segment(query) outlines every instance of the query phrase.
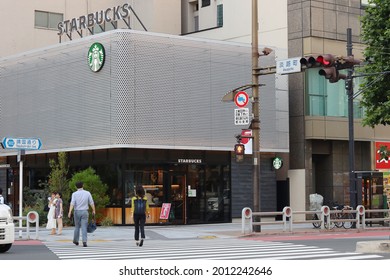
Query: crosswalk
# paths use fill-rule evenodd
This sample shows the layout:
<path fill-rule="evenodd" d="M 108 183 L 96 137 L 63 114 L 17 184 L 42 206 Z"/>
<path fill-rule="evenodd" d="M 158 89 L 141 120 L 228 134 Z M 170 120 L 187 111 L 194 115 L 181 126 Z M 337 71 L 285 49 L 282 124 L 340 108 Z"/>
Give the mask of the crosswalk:
<path fill-rule="evenodd" d="M 273 260 L 297 260 L 320 259 L 337 259 L 348 260 L 357 259 L 361 260 L 378 259 L 384 258 L 382 256 L 373 254 L 366 254 L 351 252 L 339 252 L 329 248 L 281 242 L 258 241 L 238 239 L 201 239 L 179 240 L 151 240 L 147 239 L 142 247 L 137 247 L 133 241 L 125 240 L 106 241 L 104 240 L 90 241 L 88 247 L 76 246 L 70 242 L 45 242 L 45 244 L 59 259 L 68 260 L 84 259 L 95 260 L 113 260 L 136 259 L 175 260 L 207 259 L 212 260 L 262 259 Z"/>

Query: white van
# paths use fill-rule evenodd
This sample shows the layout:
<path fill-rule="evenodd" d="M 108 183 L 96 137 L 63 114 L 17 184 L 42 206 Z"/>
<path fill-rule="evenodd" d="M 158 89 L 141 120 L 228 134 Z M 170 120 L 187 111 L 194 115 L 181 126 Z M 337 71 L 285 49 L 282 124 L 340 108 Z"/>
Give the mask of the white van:
<path fill-rule="evenodd" d="M 4 204 L 0 204 L 0 253 L 4 253 L 10 249 L 14 241 L 14 236 L 15 232 L 13 220 L 13 217 L 11 209 L 8 205 Z"/>

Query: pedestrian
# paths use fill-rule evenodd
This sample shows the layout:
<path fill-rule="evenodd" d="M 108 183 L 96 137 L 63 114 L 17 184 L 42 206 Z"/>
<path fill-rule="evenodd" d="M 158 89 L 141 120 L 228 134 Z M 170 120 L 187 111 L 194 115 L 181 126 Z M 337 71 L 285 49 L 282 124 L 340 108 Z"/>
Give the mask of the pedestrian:
<path fill-rule="evenodd" d="M 74 219 L 75 227 L 74 232 L 73 243 L 77 246 L 79 245 L 80 231 L 80 227 L 82 232 L 82 237 L 83 247 L 87 247 L 87 228 L 89 216 L 88 210 L 90 205 L 92 209 L 92 215 L 95 216 L 95 207 L 94 202 L 92 196 L 90 192 L 83 189 L 83 182 L 76 182 L 77 191 L 73 192 L 72 194 L 68 216 L 70 219 L 72 214 L 72 210 L 74 209 Z"/>
<path fill-rule="evenodd" d="M 57 199 L 56 197 L 57 193 L 52 191 L 50 199 L 49 197 L 48 200 L 48 204 L 49 210 L 47 216 L 47 221 L 46 228 L 51 230 L 50 235 L 52 235 L 56 234 L 56 218 L 55 214 L 56 210 L 56 205 Z"/>
<path fill-rule="evenodd" d="M 136 189 L 136 194 L 132 199 L 132 212 L 135 228 L 134 238 L 137 246 L 143 246 L 144 241 L 145 237 L 145 233 L 144 228 L 146 220 L 146 215 L 150 218 L 149 206 L 147 198 L 145 194 L 145 191 L 142 186 L 137 186 Z M 141 232 L 141 240 L 139 240 L 139 235 Z"/>
<path fill-rule="evenodd" d="M 63 224 L 63 206 L 62 193 L 60 192 L 59 191 L 56 195 L 56 200 L 57 198 L 55 212 L 55 216 L 57 223 L 58 230 L 57 234 L 60 235 L 62 234 Z"/>
<path fill-rule="evenodd" d="M 2 188 L 0 188 L 0 204 L 4 204 L 4 198 L 2 194 L 3 192 Z"/>

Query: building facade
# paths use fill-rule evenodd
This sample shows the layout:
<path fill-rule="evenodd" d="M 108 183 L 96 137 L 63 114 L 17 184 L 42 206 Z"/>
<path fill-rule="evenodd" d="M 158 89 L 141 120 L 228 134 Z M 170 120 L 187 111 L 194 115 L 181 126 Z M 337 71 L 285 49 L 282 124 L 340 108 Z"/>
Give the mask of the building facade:
<path fill-rule="evenodd" d="M 250 17 L 251 1 L 247 0 L 239 2 L 230 0 L 206 1 L 178 1 L 174 0 L 164 1 L 90 1 L 63 0 L 65 1 L 29 1 L 25 3 L 2 2 L 0 21 L 5 25 L 14 20 L 12 14 L 5 11 L 12 9 L 20 11 L 18 17 L 25 19 L 18 24 L 2 31 L 1 35 L 12 43 L 0 46 L 0 57 L 6 57 L 3 62 L 8 61 L 10 55 L 23 64 L 17 54 L 43 47 L 56 48 L 59 42 L 64 43 L 81 39 L 117 28 L 124 29 L 144 30 L 163 33 L 244 43 L 250 43 Z M 262 76 L 261 82 L 268 82 L 259 95 L 264 95 L 261 105 L 261 118 L 271 116 L 270 122 L 262 119 L 261 148 L 262 153 L 261 170 L 261 209 L 274 210 L 278 207 L 278 191 L 274 186 L 282 182 L 285 191 L 286 176 L 288 168 L 288 98 L 286 77 L 276 77 L 276 81 Z M 251 156 L 247 155 L 243 163 L 237 163 L 230 157 L 235 141 L 234 136 L 248 126 L 233 126 L 232 130 L 227 133 L 223 144 L 210 148 L 216 151 L 229 151 L 231 195 L 236 197 L 229 205 L 232 217 L 240 217 L 242 207 L 250 206 L 252 189 Z M 259 31 L 261 44 L 265 46 L 276 46 L 271 60 L 260 58 L 266 65 L 273 65 L 275 57 L 286 57 L 287 27 L 287 12 L 286 1 L 278 1 L 276 5 L 262 5 L 259 9 L 260 26 Z M 107 148 L 107 142 L 100 142 L 98 138 L 106 140 L 112 136 L 105 135 L 101 129 L 107 124 L 107 112 L 97 118 L 102 122 L 94 131 L 99 133 L 88 143 L 79 142 L 80 138 L 74 136 L 71 127 L 63 135 L 69 137 L 73 144 L 56 143 L 53 147 L 47 140 L 38 154 L 45 154 L 42 159 L 46 166 L 49 158 L 55 157 L 55 153 L 60 150 L 68 151 L 72 163 L 76 166 L 87 166 L 87 158 L 99 159 L 96 153 L 90 151 L 96 148 L 100 150 Z M 224 79 L 220 89 L 212 91 L 218 100 L 228 91 L 248 82 L 251 74 L 249 70 L 245 77 L 241 76 L 238 80 Z M 170 170 L 166 162 L 173 163 L 169 150 L 173 147 L 164 147 L 165 140 L 161 139 L 152 145 L 167 150 L 157 157 L 166 166 L 160 170 Z M 8 185 L 10 200 L 16 201 L 17 194 L 10 191 L 10 177 L 17 185 L 17 177 L 0 169 L 0 181 Z M 115 9 L 126 4 L 130 7 L 127 19 L 122 12 L 123 17 L 114 22 L 107 20 L 117 16 Z M 125 210 L 118 208 L 113 215 L 118 223 L 126 223 Z M 276 156 L 283 157 L 284 165 L 280 170 L 273 170 L 272 159 Z M 197 73 L 199 81 L 188 78 L 193 83 L 205 80 L 214 79 L 215 73 L 208 69 L 209 76 Z M 218 103 L 229 115 L 228 119 L 232 119 L 234 104 Z M 90 14 L 96 15 L 97 22 L 105 16 L 105 21 L 94 25 L 88 26 L 88 18 Z M 3 163 L 13 162 L 15 153 L 5 153 L 1 159 Z M 227 72 L 237 72 L 236 67 L 225 68 L 217 76 L 223 75 Z M 58 29 L 58 22 L 63 22 L 62 27 L 67 26 L 68 34 Z M 188 146 L 184 144 L 175 147 L 186 153 Z M 116 150 L 114 158 L 118 158 L 117 153 L 122 154 L 128 152 Z M 126 197 L 122 194 L 121 205 L 126 204 Z M 195 60 L 198 54 L 196 50 L 190 57 Z M 278 12 L 278 18 L 268 16 L 274 12 Z M 109 148 L 124 148 L 116 145 L 108 144 Z M 281 208 L 289 202 L 284 197 Z M 44 179 L 44 170 L 38 177 Z M 94 112 L 88 118 L 96 118 Z M 205 146 L 201 150 L 210 149 L 202 141 Z M 222 191 L 222 197 L 226 195 L 226 191 Z M 12 128 L 9 136 L 15 133 Z M 63 136 L 54 136 L 57 140 Z M 133 147 L 142 147 L 138 143 Z M 112 206 L 119 202 L 111 202 Z M 19 100 L 13 103 L 19 105 Z M 232 187 L 243 185 L 247 187 Z M 53 89 L 58 85 L 52 84 Z M 107 149 L 106 155 L 111 154 Z M 66 120 L 67 116 L 59 120 Z M 197 19 L 198 26 L 194 25 Z"/>
<path fill-rule="evenodd" d="M 225 222 L 238 215 L 251 197 L 250 173 L 251 165 L 247 163 L 237 164 L 232 154 L 237 128 L 234 124 L 234 104 L 221 103 L 222 94 L 243 81 L 247 83 L 250 78 L 250 45 L 181 37 L 148 32 L 125 30 L 114 30 L 103 33 L 0 59 L 1 118 L 0 125 L 3 138 L 39 138 L 43 144 L 40 150 L 26 151 L 24 163 L 24 188 L 39 189 L 39 182 L 45 179 L 48 173 L 49 161 L 60 151 L 67 151 L 72 171 L 92 166 L 109 186 L 110 203 L 106 208 L 106 215 L 114 220 L 114 224 L 131 224 L 129 201 L 136 185 L 143 185 L 148 192 L 153 211 L 152 222 L 158 224 L 162 203 L 172 203 L 175 223 Z M 264 153 L 263 173 L 268 179 L 262 180 L 264 207 L 274 208 L 276 179 L 270 163 L 276 151 L 286 151 L 289 138 L 284 129 L 277 128 L 286 112 L 279 113 L 277 109 L 279 101 L 271 93 L 275 91 L 275 81 L 273 76 L 267 76 L 260 81 L 267 84 L 264 91 L 270 94 L 261 112 L 264 128 L 261 140 Z M 10 164 L 8 171 L 2 170 L 8 200 L 17 210 L 18 198 L 18 166 L 15 149 L 2 149 L 1 154 L 4 163 Z M 94 63 L 88 64 L 88 50 L 94 49 L 95 43 L 99 43 L 105 48 L 105 60 L 101 69 L 96 71 Z M 267 60 L 273 61 L 275 57 L 271 56 Z"/>
<path fill-rule="evenodd" d="M 318 68 L 307 70 L 303 73 L 290 75 L 289 83 L 290 101 L 289 111 L 290 129 L 290 167 L 289 171 L 291 194 L 292 207 L 300 209 L 308 208 L 310 193 L 319 193 L 323 195 L 326 203 L 337 202 L 343 204 L 350 204 L 349 163 L 349 149 L 348 102 L 343 79 L 333 85 L 318 74 Z M 289 37 L 288 43 L 289 57 L 299 57 L 324 54 L 347 55 L 347 27 L 352 29 L 353 53 L 356 59 L 362 59 L 362 52 L 364 48 L 360 38 L 361 27 L 359 17 L 363 15 L 366 1 L 355 0 L 351 1 L 292 1 L 288 1 Z M 363 127 L 361 122 L 364 112 L 359 106 L 359 95 L 353 101 L 355 152 L 354 170 L 357 175 L 362 171 L 376 171 L 376 154 L 375 141 L 389 141 L 390 129 L 381 125 L 374 128 Z M 361 177 L 356 180 L 358 196 L 357 203 L 366 205 L 364 195 L 365 189 L 362 185 Z M 359 79 L 353 79 L 355 93 L 359 90 Z M 383 188 L 383 182 L 376 186 Z M 369 190 L 373 194 L 377 192 Z"/>

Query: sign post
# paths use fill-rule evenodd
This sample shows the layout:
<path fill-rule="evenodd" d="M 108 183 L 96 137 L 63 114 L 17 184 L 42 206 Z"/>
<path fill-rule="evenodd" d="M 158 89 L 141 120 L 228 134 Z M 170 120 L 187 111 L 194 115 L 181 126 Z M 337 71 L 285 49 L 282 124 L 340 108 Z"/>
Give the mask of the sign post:
<path fill-rule="evenodd" d="M 25 153 L 25 149 L 33 150 L 37 150 L 41 148 L 42 144 L 40 139 L 34 138 L 17 138 L 5 137 L 1 143 L 4 149 L 14 149 L 18 150 L 17 156 L 17 160 L 19 163 L 19 217 L 22 217 L 23 193 L 23 157 L 22 157 Z M 19 219 L 19 227 L 22 228 L 22 219 Z M 19 238 L 23 237 L 22 236 L 22 232 L 23 231 L 19 230 Z"/>

